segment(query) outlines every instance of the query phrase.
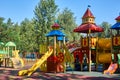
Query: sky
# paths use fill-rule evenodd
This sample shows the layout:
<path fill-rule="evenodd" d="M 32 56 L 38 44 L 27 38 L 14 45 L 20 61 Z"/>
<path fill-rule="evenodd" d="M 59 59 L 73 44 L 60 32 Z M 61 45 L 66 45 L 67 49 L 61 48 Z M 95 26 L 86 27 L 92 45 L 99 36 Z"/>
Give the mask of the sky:
<path fill-rule="evenodd" d="M 62 11 L 66 8 L 70 9 L 72 13 L 73 12 L 74 13 L 74 17 L 76 17 L 76 22 L 79 26 L 82 22 L 81 23 L 81 19 L 85 12 L 89 4 L 91 6 L 90 9 L 94 16 L 95 16 L 95 20 L 96 24 L 100 24 L 105 21 L 106 22 L 107 22 L 113 25 L 114 24 L 116 23 L 115 18 L 119 16 L 120 14 L 120 0 L 55 0 L 56 5 L 58 5 L 58 9 L 59 7 L 60 11 Z M 1 0 L 0 3 L 0 17 L 4 17 L 6 21 L 9 18 L 11 18 L 14 23 L 18 22 L 19 23 L 25 19 L 25 18 L 32 19 L 34 16 L 34 12 L 33 12 L 35 8 L 35 7 L 39 2 L 39 0 Z"/>

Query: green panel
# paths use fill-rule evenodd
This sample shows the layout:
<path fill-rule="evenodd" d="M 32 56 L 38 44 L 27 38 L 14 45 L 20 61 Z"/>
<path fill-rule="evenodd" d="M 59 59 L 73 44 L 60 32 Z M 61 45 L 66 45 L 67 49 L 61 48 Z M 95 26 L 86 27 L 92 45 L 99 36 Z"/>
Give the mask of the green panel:
<path fill-rule="evenodd" d="M 113 46 L 113 49 L 120 49 L 120 46 Z"/>
<path fill-rule="evenodd" d="M 112 60 L 114 60 L 114 54 L 112 54 Z"/>
<path fill-rule="evenodd" d="M 120 54 L 116 55 L 118 56 L 118 64 L 120 64 Z"/>

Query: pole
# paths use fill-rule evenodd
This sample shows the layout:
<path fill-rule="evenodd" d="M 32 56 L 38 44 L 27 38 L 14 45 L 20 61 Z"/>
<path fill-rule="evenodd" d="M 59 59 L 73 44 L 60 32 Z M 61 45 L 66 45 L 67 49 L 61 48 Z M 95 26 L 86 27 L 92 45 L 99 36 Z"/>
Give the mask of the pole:
<path fill-rule="evenodd" d="M 64 59 L 63 63 L 64 69 L 64 74 L 66 71 L 66 67 L 65 56 L 66 52 L 64 48 Z M 63 45 L 64 47 L 66 43 L 65 42 L 65 36 L 63 36 Z"/>
<path fill-rule="evenodd" d="M 49 37 L 47 37 L 47 46 L 51 45 L 49 43 Z"/>
<path fill-rule="evenodd" d="M 112 59 L 114 59 L 113 47 L 113 40 L 112 29 L 110 30 L 111 40 L 111 51 Z"/>
<path fill-rule="evenodd" d="M 54 36 L 54 55 L 56 58 L 56 36 Z"/>
<path fill-rule="evenodd" d="M 54 36 L 54 51 L 53 55 L 56 59 L 56 40 L 57 42 L 56 38 L 58 37 Z M 53 69 L 56 74 L 57 70 L 57 65 L 55 59 L 54 62 L 53 66 L 56 66 L 54 68 L 56 69 Z"/>
<path fill-rule="evenodd" d="M 91 40 L 90 36 L 91 30 L 89 30 L 89 72 L 91 72 Z"/>

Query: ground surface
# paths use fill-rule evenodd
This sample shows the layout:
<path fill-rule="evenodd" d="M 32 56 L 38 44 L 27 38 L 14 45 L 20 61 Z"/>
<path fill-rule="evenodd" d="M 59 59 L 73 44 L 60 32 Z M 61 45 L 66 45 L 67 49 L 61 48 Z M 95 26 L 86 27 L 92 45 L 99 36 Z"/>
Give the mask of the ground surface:
<path fill-rule="evenodd" d="M 53 73 L 48 73 L 40 72 L 39 70 L 32 74 L 33 75 L 29 77 L 25 76 L 17 76 L 17 74 L 19 70 L 20 69 L 7 68 L 1 67 L 0 70 L 0 80 L 120 80 L 120 74 L 106 75 L 105 75 L 100 72 L 89 72 L 85 71 L 87 72 L 75 71 L 71 72 L 73 71 L 68 71 L 65 73 L 55 73 L 57 74 Z"/>
<path fill-rule="evenodd" d="M 101 73 L 103 72 L 99 72 L 91 71 L 93 72 L 83 71 L 67 71 L 64 73 L 48 73 L 40 72 L 39 68 L 36 72 L 35 72 L 31 75 L 33 76 L 27 77 L 29 76 L 18 76 L 18 72 L 19 70 L 28 69 L 35 63 L 34 61 L 32 62 L 26 63 L 24 68 L 20 69 L 8 68 L 3 67 L 5 66 L 0 67 L 0 80 L 120 80 L 120 73 L 116 73 L 111 75 L 106 75 Z"/>

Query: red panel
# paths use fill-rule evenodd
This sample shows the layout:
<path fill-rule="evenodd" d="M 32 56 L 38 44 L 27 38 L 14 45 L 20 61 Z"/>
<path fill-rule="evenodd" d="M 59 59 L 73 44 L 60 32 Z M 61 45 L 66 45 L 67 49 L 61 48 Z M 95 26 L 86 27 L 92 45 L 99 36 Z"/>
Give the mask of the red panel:
<path fill-rule="evenodd" d="M 83 56 L 83 52 L 82 54 L 81 49 L 77 49 L 77 51 L 76 49 L 73 53 L 76 60 L 76 55 L 80 56 L 79 57 L 80 64 L 81 62 L 82 64 Z"/>

